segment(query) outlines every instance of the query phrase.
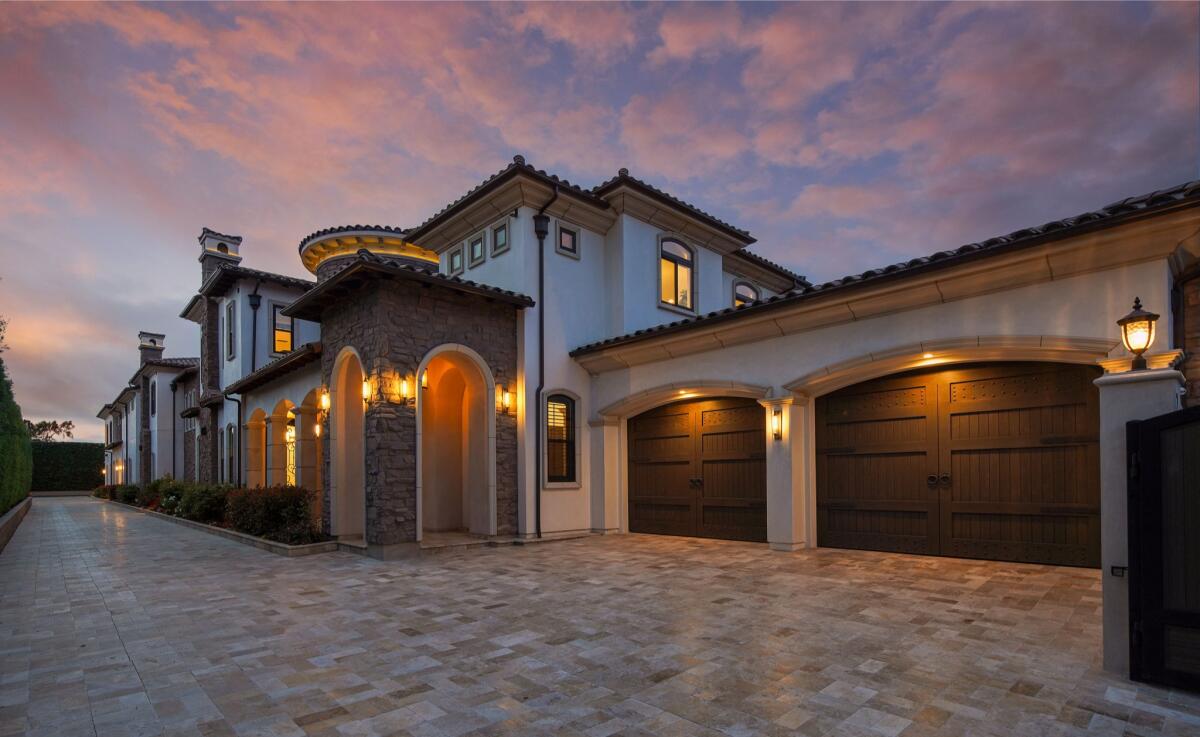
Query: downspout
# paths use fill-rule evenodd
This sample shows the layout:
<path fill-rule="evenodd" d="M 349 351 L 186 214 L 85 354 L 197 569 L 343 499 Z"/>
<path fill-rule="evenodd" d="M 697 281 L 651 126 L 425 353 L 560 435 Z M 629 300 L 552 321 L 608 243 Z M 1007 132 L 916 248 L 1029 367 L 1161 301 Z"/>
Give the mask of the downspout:
<path fill-rule="evenodd" d="M 542 431 L 543 420 L 542 393 L 544 389 L 545 367 L 544 353 L 545 345 L 545 314 L 546 308 L 544 300 L 545 262 L 544 242 L 549 230 L 549 218 L 544 212 L 559 198 L 559 187 L 555 184 L 553 196 L 544 204 L 533 218 L 534 230 L 538 243 L 538 276 L 537 299 L 538 321 L 538 381 L 534 396 L 536 405 L 535 424 L 535 526 L 537 539 L 542 537 L 542 508 L 543 464 Z"/>
<path fill-rule="evenodd" d="M 172 396 L 171 405 L 171 417 L 172 435 L 171 439 L 172 479 L 177 479 L 176 458 L 177 424 L 179 419 L 176 409 L 176 397 L 177 385 L 175 380 L 171 380 L 170 387 Z"/>

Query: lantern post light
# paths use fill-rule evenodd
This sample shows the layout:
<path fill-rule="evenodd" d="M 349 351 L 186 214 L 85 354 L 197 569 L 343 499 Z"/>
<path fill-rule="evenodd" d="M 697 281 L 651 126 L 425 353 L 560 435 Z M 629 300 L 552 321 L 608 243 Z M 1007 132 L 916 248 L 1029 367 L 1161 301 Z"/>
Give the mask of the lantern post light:
<path fill-rule="evenodd" d="M 1126 349 L 1135 356 L 1131 365 L 1131 370 L 1143 370 L 1147 368 L 1147 363 L 1143 355 L 1154 342 L 1156 329 L 1155 324 L 1160 315 L 1144 310 L 1139 298 L 1135 297 L 1132 311 L 1116 322 L 1121 329 L 1121 338 Z"/>

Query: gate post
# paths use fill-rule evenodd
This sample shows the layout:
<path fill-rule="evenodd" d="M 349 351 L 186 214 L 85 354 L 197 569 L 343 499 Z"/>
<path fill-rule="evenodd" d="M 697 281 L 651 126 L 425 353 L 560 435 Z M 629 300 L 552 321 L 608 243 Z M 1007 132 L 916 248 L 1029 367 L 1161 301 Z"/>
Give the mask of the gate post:
<path fill-rule="evenodd" d="M 812 409 L 805 399 L 789 397 L 759 399 L 766 412 L 766 462 L 767 535 L 769 546 L 772 550 L 788 552 L 808 547 L 806 539 L 807 519 L 807 507 L 805 495 L 807 466 L 808 429 L 805 414 Z"/>
<path fill-rule="evenodd" d="M 1099 389 L 1101 494 L 1101 550 L 1103 606 L 1103 663 L 1105 670 L 1129 676 L 1129 596 L 1127 572 L 1128 565 L 1126 424 L 1130 421 L 1145 419 L 1177 410 L 1181 407 L 1181 391 L 1184 386 L 1184 374 L 1172 369 L 1151 369 L 1103 375 L 1094 382 Z"/>

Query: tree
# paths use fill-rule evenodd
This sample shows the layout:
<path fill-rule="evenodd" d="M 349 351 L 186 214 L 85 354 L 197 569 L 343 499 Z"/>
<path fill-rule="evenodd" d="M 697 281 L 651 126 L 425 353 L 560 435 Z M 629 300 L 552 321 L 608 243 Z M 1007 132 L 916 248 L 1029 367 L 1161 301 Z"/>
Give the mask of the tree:
<path fill-rule="evenodd" d="M 35 423 L 25 419 L 25 423 L 31 439 L 39 441 L 53 441 L 60 438 L 67 439 L 73 438 L 74 423 L 70 420 L 58 421 L 40 421 Z"/>

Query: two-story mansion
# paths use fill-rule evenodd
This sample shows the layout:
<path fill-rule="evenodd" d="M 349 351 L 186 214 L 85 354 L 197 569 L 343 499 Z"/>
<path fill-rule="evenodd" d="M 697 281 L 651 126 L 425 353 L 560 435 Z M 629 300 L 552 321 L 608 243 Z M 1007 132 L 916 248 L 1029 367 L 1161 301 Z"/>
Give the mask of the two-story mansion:
<path fill-rule="evenodd" d="M 1179 365 L 1184 347 L 1200 347 L 1200 280 L 1194 279 L 1200 227 L 1200 182 L 1126 200 L 1085 214 L 819 285 L 749 252 L 753 236 L 622 171 L 590 190 L 537 170 L 520 158 L 415 228 L 348 226 L 318 231 L 299 242 L 299 256 L 315 282 L 242 267 L 241 239 L 205 229 L 200 237 L 201 286 L 181 314 L 202 328 L 198 359 L 162 359 L 143 334 L 143 363 L 130 386 L 101 413 L 111 427 L 109 479 L 135 482 L 164 474 L 250 485 L 299 484 L 319 491 L 325 531 L 382 557 L 402 553 L 437 531 L 508 537 L 632 531 L 762 541 L 781 551 L 819 545 L 1096 566 L 1100 559 L 1097 376 L 1130 365 L 1116 325 L 1136 296 L 1161 317 L 1151 366 Z"/>

